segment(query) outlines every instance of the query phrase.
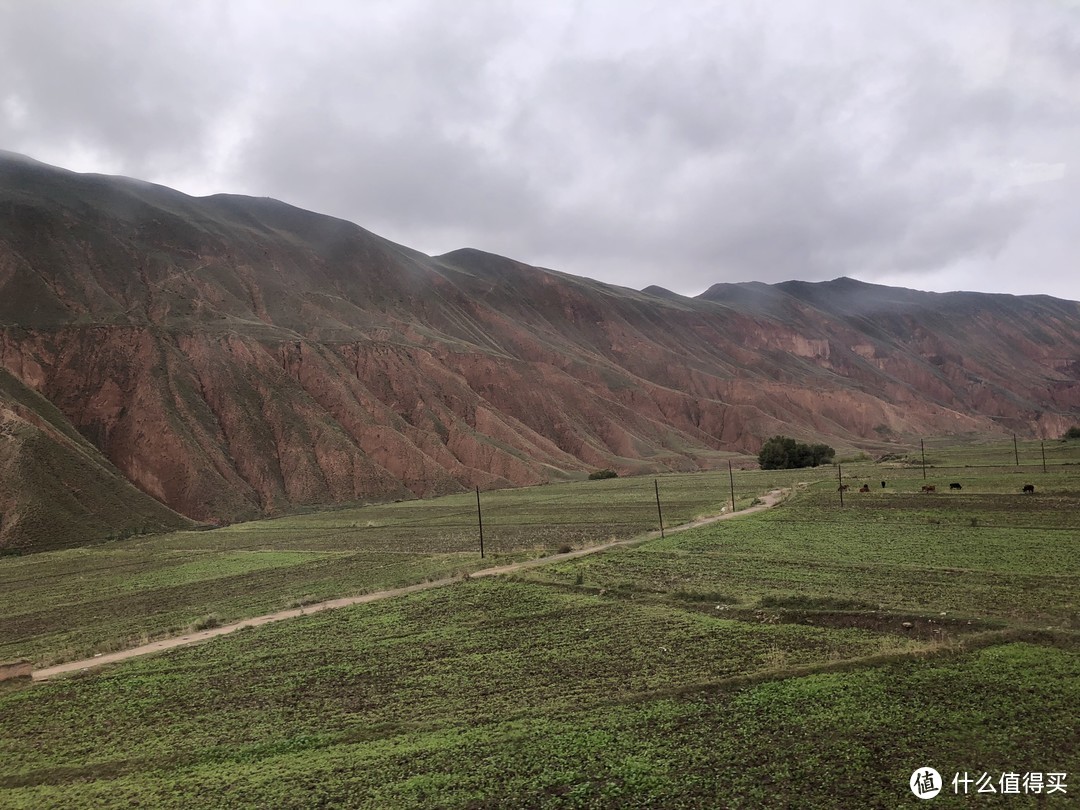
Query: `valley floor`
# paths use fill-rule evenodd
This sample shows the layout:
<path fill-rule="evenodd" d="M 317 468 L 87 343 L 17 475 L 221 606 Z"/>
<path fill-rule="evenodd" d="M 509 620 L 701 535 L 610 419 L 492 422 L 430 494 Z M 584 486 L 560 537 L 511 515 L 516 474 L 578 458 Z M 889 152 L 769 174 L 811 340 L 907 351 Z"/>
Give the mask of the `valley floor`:
<path fill-rule="evenodd" d="M 399 597 L 424 590 L 456 584 L 459 578 L 443 578 L 391 589 L 379 590 L 361 595 L 317 602 L 307 606 L 278 611 L 225 625 L 168 638 L 119 651 L 39 669 L 33 672 L 33 680 L 42 681 L 62 674 L 84 670 L 179 647 L 192 645 L 241 630 L 318 612 Z M 537 559 L 527 560 L 489 568 L 481 568 L 468 575 L 473 578 L 511 574 L 541 565 L 570 560 L 660 536 L 658 530 L 641 537 L 614 541 Z M 774 490 L 761 498 L 762 502 L 741 512 L 727 512 L 714 516 L 698 518 L 691 522 L 665 529 L 670 534 L 711 524 L 721 520 L 753 514 L 780 503 L 784 490 Z"/>
<path fill-rule="evenodd" d="M 916 800 L 908 783 L 914 771 L 935 768 L 946 783 L 937 803 L 959 807 L 978 800 L 975 779 L 999 790 L 1028 775 L 1009 804 L 1069 806 L 1080 758 L 1080 475 L 1067 464 L 1037 476 L 1034 496 L 1020 493 L 1032 470 L 983 469 L 922 471 L 866 465 L 846 467 L 853 483 L 874 482 L 870 493 L 848 492 L 840 509 L 834 470 L 745 474 L 737 505 L 748 506 L 756 493 L 789 486 L 794 494 L 775 509 L 590 553 L 554 554 L 498 576 L 453 576 L 454 583 L 246 629 L 202 643 L 32 685 L 0 684 L 0 807 L 313 807 L 891 807 Z M 194 607 L 212 561 L 236 561 L 242 536 L 269 555 L 297 555 L 300 536 L 329 572 L 359 551 L 342 552 L 334 526 L 354 540 L 361 510 L 238 527 L 223 535 L 149 540 L 156 550 L 199 539 L 215 550 L 181 578 L 179 565 L 151 567 L 145 546 L 113 547 L 110 554 L 130 553 L 148 604 L 179 593 Z M 50 604 L 28 621 L 22 649 L 47 661 L 71 640 L 53 624 L 66 608 L 102 639 L 121 638 L 129 625 L 86 607 L 78 566 L 61 554 L 50 561 L 4 560 L 0 572 L 12 580 L 19 566 L 54 566 L 53 579 L 37 585 Z M 722 479 L 660 479 L 671 495 L 673 522 L 720 511 Z M 569 522 L 574 503 L 560 489 L 505 494 L 542 531 Z M 644 481 L 618 481 L 587 490 L 592 520 L 615 526 L 621 492 L 642 493 Z M 231 570 L 265 594 L 281 573 L 307 564 Z M 412 583 L 444 579 L 448 556 L 415 556 Z M 389 524 L 364 553 L 395 557 Z M 428 504 L 453 525 L 468 503 Z M 515 566 L 538 552 L 523 543 L 498 563 Z M 338 572 L 338 586 L 360 568 L 355 560 Z M 935 496 L 920 493 L 924 480 L 939 486 Z M 8 602 L 8 626 L 22 614 Z M 1031 789 L 1035 772 L 1044 780 L 1040 794 Z"/>

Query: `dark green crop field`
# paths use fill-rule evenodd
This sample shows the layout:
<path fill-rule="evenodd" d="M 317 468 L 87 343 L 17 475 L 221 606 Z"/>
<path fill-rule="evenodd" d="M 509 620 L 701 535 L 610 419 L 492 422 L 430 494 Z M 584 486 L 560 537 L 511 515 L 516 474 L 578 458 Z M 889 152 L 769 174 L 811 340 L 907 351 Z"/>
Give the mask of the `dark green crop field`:
<path fill-rule="evenodd" d="M 739 508 L 775 486 L 792 487 L 791 497 L 774 509 L 500 577 L 466 578 L 424 592 L 249 629 L 197 645 L 39 684 L 0 684 L 0 807 L 752 807 L 897 807 L 917 802 L 907 783 L 915 769 L 936 767 L 947 784 L 935 804 L 962 808 L 987 797 L 954 793 L 953 775 L 1065 774 L 1066 790 L 989 798 L 1008 806 L 1071 806 L 1080 785 L 1080 476 L 1067 457 L 1045 473 L 984 466 L 938 476 L 937 493 L 922 494 L 922 465 L 844 463 L 845 481 L 876 483 L 868 494 L 849 489 L 840 507 L 834 469 L 737 473 Z M 22 628 L 25 647 L 51 654 L 82 632 L 110 638 L 207 610 L 238 616 L 301 597 L 371 589 L 481 565 L 478 554 L 445 543 L 470 541 L 466 515 L 476 496 L 342 510 L 95 547 L 84 559 L 68 551 L 0 561 L 2 578 L 43 577 L 16 596 L 3 591 L 3 621 Z M 656 526 L 652 479 L 618 479 L 488 494 L 492 548 L 499 562 L 641 533 Z M 661 500 L 671 504 L 671 523 L 718 511 L 730 496 L 724 474 L 660 477 Z M 36 595 L 42 602 L 37 622 L 22 619 Z M 1001 446 L 964 451 L 969 459 L 991 457 Z M 422 517 L 431 523 L 430 534 L 411 534 Z"/>
<path fill-rule="evenodd" d="M 398 672 L 375 688 L 372 675 L 405 659 L 351 660 L 341 640 L 298 672 L 268 672 L 275 664 L 296 667 L 298 650 L 263 656 L 246 649 L 234 663 L 222 660 L 234 647 L 224 647 L 195 662 L 184 652 L 172 666 L 133 664 L 106 675 L 7 697 L 3 709 L 47 725 L 39 740 L 25 733 L 5 737 L 0 799 L 5 807 L 540 807 L 895 807 L 915 800 L 906 786 L 912 770 L 930 765 L 950 779 L 953 772 L 1077 772 L 1075 712 L 1080 696 L 1080 655 L 1073 649 L 1019 642 L 936 657 L 886 660 L 868 666 L 739 684 L 701 684 L 675 695 L 663 689 L 635 697 L 610 692 L 610 683 L 595 676 L 573 675 L 582 688 L 556 694 L 566 682 L 531 655 L 509 675 L 472 645 L 456 657 L 472 665 L 461 674 L 503 675 L 501 684 L 458 679 L 433 683 L 421 673 Z M 973 797 L 938 796 L 938 803 L 960 807 Z M 1011 797 L 1021 807 L 1041 798 L 1054 807 L 1055 797 Z M 31 739 L 52 751 L 32 751 Z"/>
<path fill-rule="evenodd" d="M 875 611 L 946 613 L 950 619 L 1005 622 L 1019 626 L 1080 629 L 1080 483 L 1071 491 L 1065 478 L 1059 476 L 1053 494 L 1007 492 L 1000 495 L 949 493 L 923 495 L 889 492 L 849 493 L 841 509 L 832 482 L 811 485 L 785 505 L 758 516 L 715 524 L 632 549 L 618 549 L 590 558 L 545 567 L 530 576 L 539 580 L 657 594 L 673 591 L 726 602 L 804 605 L 824 598 Z M 982 483 L 991 489 L 999 484 L 994 478 Z"/>
<path fill-rule="evenodd" d="M 625 478 L 481 493 L 486 557 L 481 561 L 475 494 L 333 510 L 240 524 L 211 531 L 187 531 L 17 557 L 0 557 L 0 660 L 24 656 L 44 665 L 137 645 L 151 639 L 185 632 L 198 623 L 233 621 L 302 604 L 463 574 L 483 567 L 636 536 L 659 527 L 653 478 Z M 730 509 L 730 482 L 726 472 L 660 476 L 658 480 L 666 526 Z M 828 471 L 737 472 L 736 506 L 746 508 L 759 492 L 811 476 L 822 478 Z"/>

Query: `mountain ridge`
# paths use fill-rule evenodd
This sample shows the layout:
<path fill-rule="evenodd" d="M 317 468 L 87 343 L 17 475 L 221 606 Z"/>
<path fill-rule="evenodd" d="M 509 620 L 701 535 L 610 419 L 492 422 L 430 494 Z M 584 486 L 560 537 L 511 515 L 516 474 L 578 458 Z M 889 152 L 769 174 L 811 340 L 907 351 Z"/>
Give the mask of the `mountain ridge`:
<path fill-rule="evenodd" d="M 533 266 L 469 247 L 430 257 L 349 223 L 268 199 L 219 194 L 196 198 L 151 183 L 145 186 L 15 161 L 0 154 L 0 367 L 50 403 L 139 489 L 191 519 L 215 522 L 271 514 L 308 504 L 427 495 L 472 488 L 544 483 L 605 466 L 632 473 L 712 467 L 780 432 L 873 451 L 922 435 L 954 433 L 1057 435 L 1080 414 L 1080 304 L 1050 297 L 904 291 L 856 281 L 719 284 L 696 298 L 636 290 Z"/>

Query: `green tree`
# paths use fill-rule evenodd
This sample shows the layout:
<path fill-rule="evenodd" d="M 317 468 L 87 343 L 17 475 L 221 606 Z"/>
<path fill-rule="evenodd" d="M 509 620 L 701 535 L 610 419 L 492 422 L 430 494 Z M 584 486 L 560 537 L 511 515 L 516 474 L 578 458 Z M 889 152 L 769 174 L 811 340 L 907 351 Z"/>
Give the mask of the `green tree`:
<path fill-rule="evenodd" d="M 772 437 L 765 442 L 759 452 L 759 464 L 762 470 L 787 469 L 791 467 L 790 461 L 795 449 L 796 442 L 789 437 L 778 435 Z"/>
<path fill-rule="evenodd" d="M 1080 439 L 1080 425 L 1069 428 L 1064 434 L 1063 438 L 1067 440 L 1072 439 Z"/>
<path fill-rule="evenodd" d="M 778 435 L 770 438 L 763 445 L 759 453 L 759 464 L 762 470 L 814 467 L 830 462 L 835 457 L 835 449 L 825 444 L 801 444 L 788 436 Z"/>

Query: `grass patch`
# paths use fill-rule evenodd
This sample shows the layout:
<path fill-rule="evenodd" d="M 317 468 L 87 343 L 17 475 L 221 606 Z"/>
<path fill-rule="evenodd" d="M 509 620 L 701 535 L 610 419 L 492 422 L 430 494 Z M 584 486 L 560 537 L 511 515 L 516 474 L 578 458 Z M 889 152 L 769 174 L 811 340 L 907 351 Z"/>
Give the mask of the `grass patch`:
<path fill-rule="evenodd" d="M 221 618 L 216 614 L 212 613 L 204 616 L 192 623 L 191 628 L 192 631 L 201 631 L 218 627 L 222 625 Z"/>
<path fill-rule="evenodd" d="M 614 610 L 595 598 L 558 594 L 519 583 L 471 583 L 443 592 L 417 595 L 394 605 L 366 606 L 218 641 L 201 648 L 0 696 L 0 785 L 8 807 L 141 803 L 164 807 L 302 806 L 311 802 L 355 806 L 530 806 L 540 795 L 552 806 L 834 806 L 837 790 L 862 806 L 894 806 L 908 798 L 907 778 L 915 766 L 929 763 L 940 771 L 1016 769 L 1019 761 L 1048 770 L 1075 771 L 1076 737 L 1068 721 L 1080 703 L 1080 658 L 1070 637 L 1053 646 L 1013 642 L 978 649 L 905 654 L 859 633 L 815 630 L 813 638 L 776 626 L 743 629 L 722 620 L 679 620 L 658 606 Z M 431 631 L 434 613 L 448 618 L 440 633 Z M 712 643 L 697 634 L 711 626 Z"/>
<path fill-rule="evenodd" d="M 656 528 L 654 478 L 621 478 L 482 493 L 487 560 L 479 560 L 474 494 L 378 505 L 346 507 L 238 524 L 211 531 L 189 531 L 132 538 L 91 547 L 0 559 L 0 658 L 27 656 L 40 666 L 122 648 L 185 630 L 199 617 L 214 613 L 225 623 L 281 609 L 299 595 L 318 601 L 459 575 L 484 566 L 633 537 Z M 666 521 L 671 525 L 718 512 L 728 499 L 727 472 L 659 476 Z M 760 492 L 789 480 L 791 470 L 772 474 L 745 472 L 741 487 Z"/>

